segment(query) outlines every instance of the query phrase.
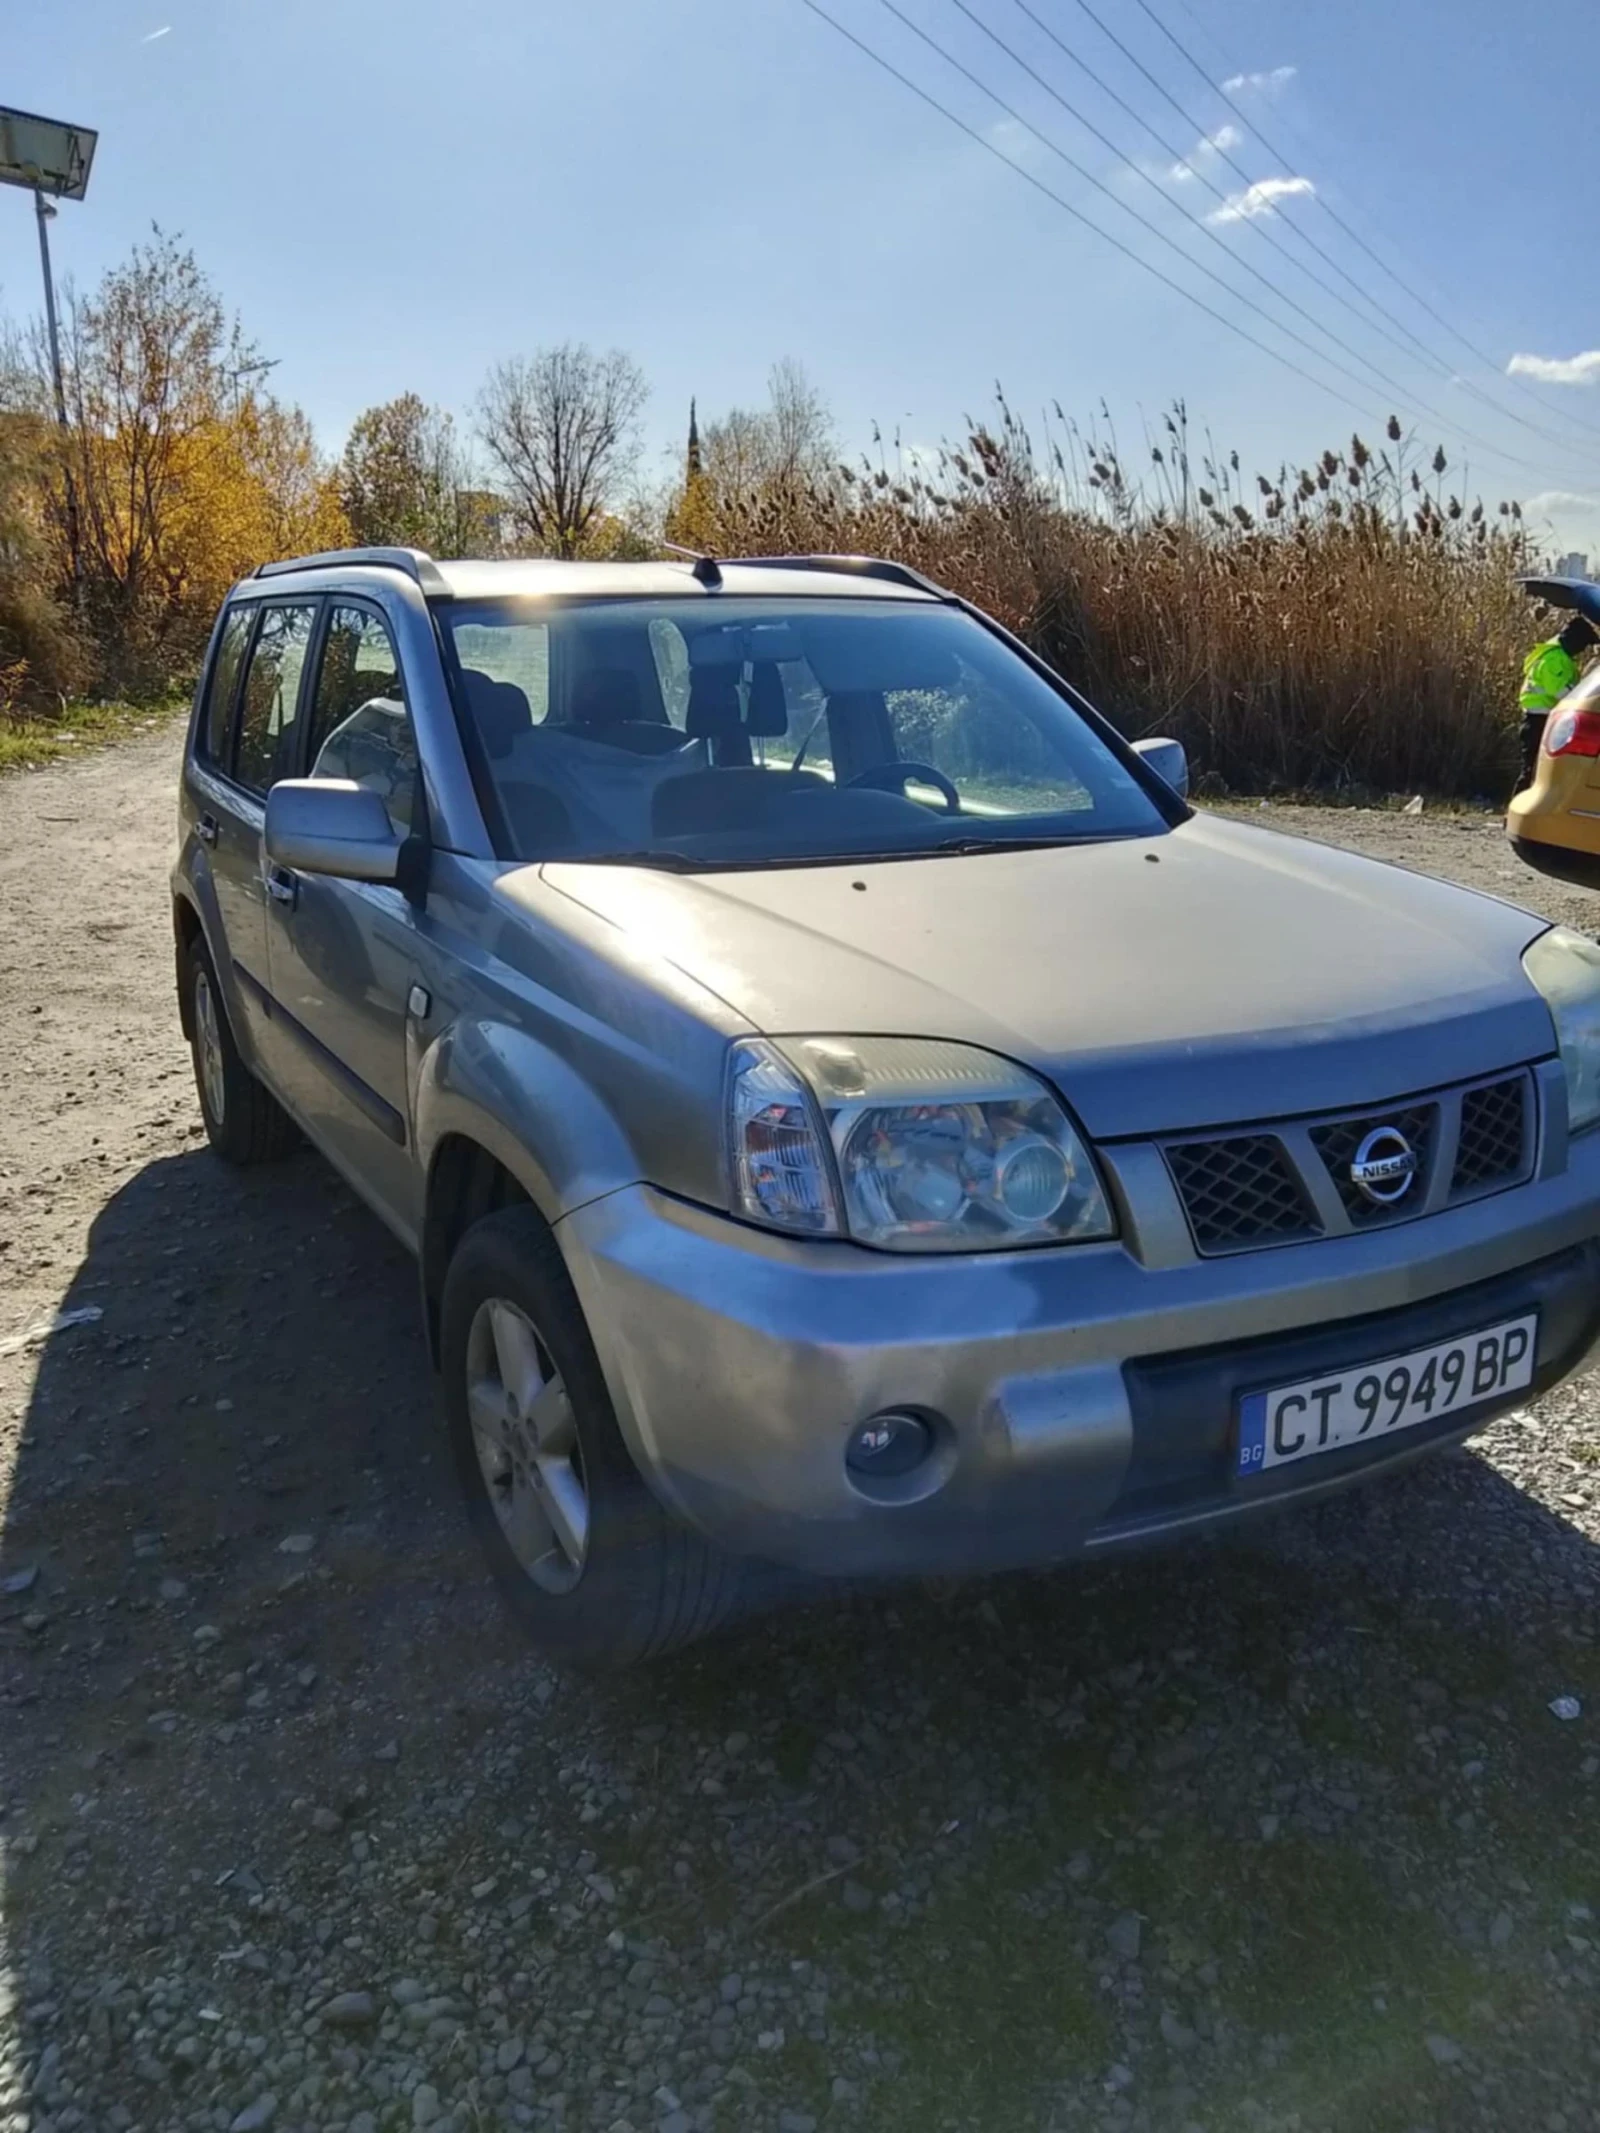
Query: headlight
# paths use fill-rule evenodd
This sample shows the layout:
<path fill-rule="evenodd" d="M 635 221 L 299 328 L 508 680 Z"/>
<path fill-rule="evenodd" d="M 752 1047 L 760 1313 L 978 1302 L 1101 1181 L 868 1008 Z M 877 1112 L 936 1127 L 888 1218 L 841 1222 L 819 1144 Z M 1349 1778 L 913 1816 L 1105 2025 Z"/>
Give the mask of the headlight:
<path fill-rule="evenodd" d="M 813 1234 L 848 1234 L 863 1243 L 904 1251 L 967 1251 L 1109 1238 L 1116 1229 L 1091 1156 L 1055 1097 L 1036 1077 L 1011 1063 L 974 1047 L 940 1041 L 874 1037 L 744 1041 L 734 1047 L 730 1079 L 731 1166 L 737 1212 L 771 1226 Z"/>
<path fill-rule="evenodd" d="M 1525 971 L 1550 1008 L 1567 1083 L 1569 1127 L 1574 1132 L 1600 1119 L 1600 946 L 1582 934 L 1557 926 L 1536 940 L 1522 958 Z"/>

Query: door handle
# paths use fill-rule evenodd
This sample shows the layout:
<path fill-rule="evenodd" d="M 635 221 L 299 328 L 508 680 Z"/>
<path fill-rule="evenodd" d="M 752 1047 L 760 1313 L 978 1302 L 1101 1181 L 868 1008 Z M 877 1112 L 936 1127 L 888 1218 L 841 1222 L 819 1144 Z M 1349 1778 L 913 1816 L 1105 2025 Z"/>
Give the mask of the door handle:
<path fill-rule="evenodd" d="M 294 876 L 285 870 L 274 867 L 266 874 L 266 888 L 269 897 L 279 904 L 292 909 L 297 901 L 298 885 Z"/>
<path fill-rule="evenodd" d="M 208 814 L 200 817 L 196 824 L 196 834 L 200 841 L 208 846 L 215 846 L 218 840 L 219 830 L 216 820 Z"/>

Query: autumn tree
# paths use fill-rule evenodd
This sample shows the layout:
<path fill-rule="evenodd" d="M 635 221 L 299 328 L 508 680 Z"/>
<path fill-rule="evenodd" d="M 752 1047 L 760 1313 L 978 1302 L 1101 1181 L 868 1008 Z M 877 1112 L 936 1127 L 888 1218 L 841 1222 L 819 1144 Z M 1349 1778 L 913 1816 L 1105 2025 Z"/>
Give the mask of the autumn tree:
<path fill-rule="evenodd" d="M 102 687 L 165 686 L 195 659 L 228 584 L 271 556 L 348 538 L 342 511 L 303 414 L 269 399 L 239 393 L 255 353 L 192 253 L 159 229 L 86 298 L 69 295 L 64 309 L 62 349 L 68 427 L 49 429 L 49 514 L 57 546 L 56 577 L 72 594 L 84 630 L 95 642 Z M 44 376 L 42 345 L 35 366 Z"/>
<path fill-rule="evenodd" d="M 339 465 L 339 494 L 355 540 L 361 544 L 416 547 L 438 555 L 480 554 L 488 543 L 484 493 L 472 485 L 471 474 L 450 413 L 425 404 L 414 392 L 366 410 L 353 425 Z"/>
<path fill-rule="evenodd" d="M 681 482 L 665 514 L 667 537 L 688 546 L 718 550 L 749 537 L 750 527 L 788 520 L 796 506 L 808 508 L 838 500 L 840 480 L 832 420 L 818 392 L 799 363 L 785 358 L 769 372 L 767 405 L 757 408 L 733 408 L 700 431 L 692 409 L 690 439 Z"/>
<path fill-rule="evenodd" d="M 638 453 L 638 424 L 649 391 L 639 365 L 618 350 L 600 355 L 581 344 L 568 343 L 502 362 L 491 371 L 478 402 L 479 434 L 506 494 L 519 543 L 563 558 L 580 555 L 601 530 Z"/>
<path fill-rule="evenodd" d="M 47 477 L 52 464 L 53 428 L 48 413 L 40 407 L 27 372 L 6 361 L 6 352 L 0 349 L 0 715 L 47 708 L 80 682 L 84 674 L 83 649 L 55 585 L 46 511 Z"/>
<path fill-rule="evenodd" d="M 836 449 L 831 416 L 800 363 L 784 358 L 769 373 L 767 406 L 757 409 L 735 408 L 706 427 L 703 446 L 704 474 L 714 494 L 724 499 L 747 498 L 756 492 L 828 483 L 833 478 Z"/>

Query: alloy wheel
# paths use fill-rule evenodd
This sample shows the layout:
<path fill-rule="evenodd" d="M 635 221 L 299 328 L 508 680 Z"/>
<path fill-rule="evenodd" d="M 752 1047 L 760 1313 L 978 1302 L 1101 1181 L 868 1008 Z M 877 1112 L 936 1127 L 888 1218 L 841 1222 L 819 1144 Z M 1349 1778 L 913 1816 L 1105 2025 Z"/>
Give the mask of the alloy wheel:
<path fill-rule="evenodd" d="M 196 972 L 193 999 L 196 1040 L 201 1082 L 207 1106 L 215 1123 L 220 1126 L 224 1122 L 226 1098 L 225 1062 L 217 1007 L 209 973 L 203 967 Z"/>
<path fill-rule="evenodd" d="M 515 1559 L 533 1582 L 553 1595 L 571 1591 L 581 1577 L 587 1555 L 590 1508 L 571 1399 L 548 1350 L 524 1311 L 504 1298 L 489 1298 L 479 1305 L 469 1331 L 467 1354 L 467 1407 L 478 1462 L 491 1505 Z"/>

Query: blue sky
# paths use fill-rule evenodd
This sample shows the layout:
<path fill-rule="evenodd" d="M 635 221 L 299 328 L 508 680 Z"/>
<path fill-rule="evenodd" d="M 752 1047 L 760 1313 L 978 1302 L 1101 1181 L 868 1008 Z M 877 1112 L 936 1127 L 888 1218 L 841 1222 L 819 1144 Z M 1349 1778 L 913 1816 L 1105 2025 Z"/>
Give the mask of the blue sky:
<path fill-rule="evenodd" d="M 1320 326 L 1291 316 L 1182 217 L 1220 204 L 1080 74 L 1012 0 L 968 0 L 976 13 L 1112 139 L 1096 142 L 948 0 L 894 3 L 1016 108 L 1019 125 L 874 0 L 821 0 L 834 15 L 933 93 L 982 137 L 968 138 L 880 71 L 798 0 L 348 0 L 59 0 L 8 10 L 0 101 L 100 127 L 102 140 L 87 203 L 63 206 L 54 228 L 58 272 L 87 286 L 155 221 L 189 240 L 331 449 L 362 407 L 411 388 L 466 415 L 486 366 L 500 356 L 569 337 L 629 349 L 651 378 L 648 444 L 657 465 L 680 436 L 691 392 L 705 413 L 760 398 L 773 359 L 800 358 L 857 446 L 875 422 L 919 446 L 953 434 L 1000 382 L 1027 418 L 1052 401 L 1084 418 L 1106 399 L 1127 448 L 1178 394 L 1222 446 L 1267 469 L 1381 425 L 1396 393 L 1332 375 L 1325 327 L 1449 419 L 1415 417 L 1484 495 L 1535 498 L 1555 537 L 1600 550 L 1600 293 L 1592 272 L 1593 139 L 1579 85 L 1596 37 L 1591 1 L 1347 0 L 1316 10 L 1260 0 L 1150 0 L 1214 83 L 1245 75 L 1233 98 L 1289 158 L 1273 157 L 1131 0 L 1092 1 L 1189 117 L 1182 119 L 1070 0 L 1028 0 L 1035 14 L 1176 144 L 1235 127 L 1225 145 L 1251 181 L 1308 180 L 1256 219 L 1285 236 L 1294 222 L 1443 360 L 1442 371 L 1380 339 L 1330 265 L 1311 262 L 1342 296 L 1330 302 L 1236 215 L 1213 233 L 1306 306 Z M 1078 224 L 996 158 L 997 147 L 1195 293 L 1357 400 L 1360 414 L 1252 348 Z M 1315 361 L 1203 281 L 1025 130 L 1028 123 L 1319 348 Z M 0 305 L 15 316 L 38 305 L 37 255 L 26 195 L 0 192 Z M 1411 289 L 1497 360 L 1534 359 L 1518 386 L 1471 358 L 1407 292 Z M 1330 205 L 1403 273 L 1397 287 L 1339 229 Z M 1196 156 L 1227 193 L 1245 183 L 1210 149 Z"/>

